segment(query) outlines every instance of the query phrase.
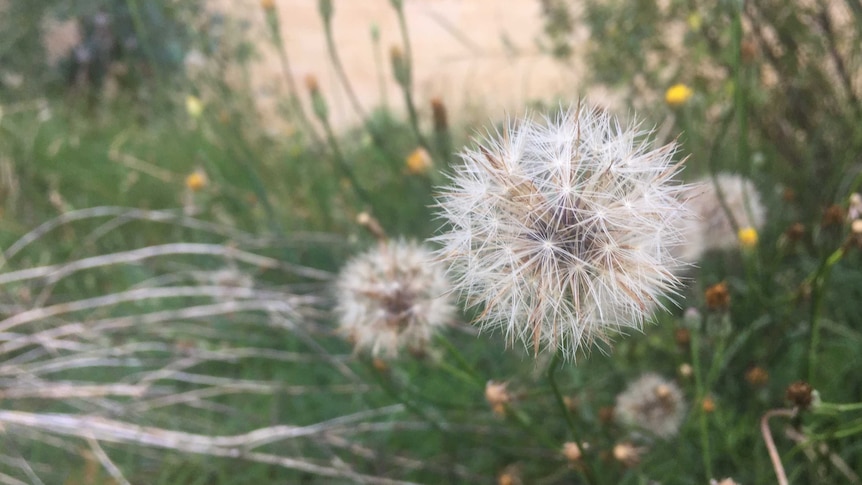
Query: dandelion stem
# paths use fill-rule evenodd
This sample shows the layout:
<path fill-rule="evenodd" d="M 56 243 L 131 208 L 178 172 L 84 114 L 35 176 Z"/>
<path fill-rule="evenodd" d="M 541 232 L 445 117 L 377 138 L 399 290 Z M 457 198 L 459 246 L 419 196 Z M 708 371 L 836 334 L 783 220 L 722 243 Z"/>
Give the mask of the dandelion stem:
<path fill-rule="evenodd" d="M 467 361 L 462 354 L 448 339 L 441 335 L 438 335 L 438 340 L 448 351 L 454 358 L 459 365 L 463 370 L 462 374 L 469 377 L 472 381 L 472 383 L 476 384 L 481 387 L 485 385 L 479 374 Z"/>
<path fill-rule="evenodd" d="M 825 287 L 832 269 L 842 258 L 845 251 L 844 247 L 840 247 L 825 259 L 814 275 L 807 280 L 811 284 L 812 292 L 812 299 L 810 321 L 811 326 L 809 339 L 807 379 L 809 383 L 814 382 L 815 374 L 818 362 L 818 356 L 817 351 L 820 340 L 821 320 L 819 316 L 823 301 L 823 296 Z"/>
<path fill-rule="evenodd" d="M 555 378 L 556 372 L 559 366 L 560 356 L 560 352 L 555 352 L 552 358 L 547 371 L 547 378 L 550 386 L 555 396 L 556 402 L 566 421 L 567 426 L 571 434 L 573 439 L 579 447 L 583 447 L 583 441 L 580 437 L 575 423 L 570 411 L 566 405 L 563 397 Z M 593 474 L 589 461 L 584 456 L 583 463 L 583 477 L 588 484 L 596 483 Z"/>
<path fill-rule="evenodd" d="M 699 350 L 699 330 L 691 333 L 691 344 L 692 364 L 694 368 L 694 373 L 696 389 L 697 401 L 702 402 L 706 395 L 702 374 L 702 368 Z M 713 478 L 711 459 L 711 455 L 709 433 L 706 412 L 700 408 L 698 421 L 701 438 L 701 451 L 705 469 L 707 481 Z"/>
<path fill-rule="evenodd" d="M 410 39 L 402 2 L 392 2 L 397 12 L 398 20 L 404 46 L 404 67 L 409 73 L 406 77 L 406 82 L 399 84 L 402 90 L 411 126 L 417 139 L 418 144 L 425 148 L 430 150 L 430 147 L 424 138 L 419 128 L 418 117 L 412 93 L 412 57 Z"/>

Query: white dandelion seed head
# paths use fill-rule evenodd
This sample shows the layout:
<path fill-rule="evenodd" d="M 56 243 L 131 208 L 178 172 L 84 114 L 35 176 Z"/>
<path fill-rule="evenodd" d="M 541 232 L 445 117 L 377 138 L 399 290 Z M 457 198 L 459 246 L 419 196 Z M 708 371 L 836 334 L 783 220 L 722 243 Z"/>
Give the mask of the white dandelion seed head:
<path fill-rule="evenodd" d="M 417 243 L 402 241 L 389 241 L 382 243 L 350 260 L 340 272 L 336 285 L 337 304 L 335 310 L 338 319 L 340 331 L 353 342 L 357 351 L 369 351 L 373 356 L 395 357 L 401 349 L 423 350 L 437 329 L 452 321 L 455 310 L 451 296 L 451 289 L 442 267 L 435 261 L 431 252 Z"/>
<path fill-rule="evenodd" d="M 597 340 L 607 342 L 610 335 L 631 328 L 638 329 L 659 303 L 660 296 L 674 291 L 679 283 L 672 273 L 678 264 L 670 250 L 681 242 L 680 221 L 688 216 L 680 200 L 686 187 L 672 182 L 678 166 L 673 159 L 675 144 L 654 148 L 648 140 L 650 132 L 639 130 L 637 125 L 623 126 L 604 111 L 580 106 L 538 123 L 529 119 L 510 124 L 504 132 L 487 136 L 476 149 L 462 151 L 463 163 L 455 167 L 437 202 L 446 229 L 434 239 L 441 247 L 437 254 L 448 263 L 457 289 L 469 305 L 482 310 L 478 319 L 484 329 L 502 329 L 509 344 L 522 340 L 536 355 L 540 349 L 560 350 L 568 359 Z"/>
<path fill-rule="evenodd" d="M 667 380 L 656 374 L 648 373 L 631 383 L 624 392 L 618 395 L 616 399 L 615 414 L 617 419 L 626 426 L 641 428 L 662 438 L 669 438 L 677 434 L 686 412 L 686 405 L 681 390 L 673 381 Z"/>
<path fill-rule="evenodd" d="M 737 231 L 734 230 L 727 213 L 721 203 L 716 186 L 720 189 L 728 210 L 732 215 L 739 229 L 752 228 L 759 231 L 765 222 L 766 211 L 752 182 L 740 176 L 731 174 L 718 174 L 714 181 L 710 176 L 693 183 L 686 204 L 697 217 L 694 221 L 688 221 L 681 229 L 691 234 L 686 243 L 677 250 L 678 257 L 687 262 L 697 262 L 707 251 L 733 249 L 739 246 Z"/>

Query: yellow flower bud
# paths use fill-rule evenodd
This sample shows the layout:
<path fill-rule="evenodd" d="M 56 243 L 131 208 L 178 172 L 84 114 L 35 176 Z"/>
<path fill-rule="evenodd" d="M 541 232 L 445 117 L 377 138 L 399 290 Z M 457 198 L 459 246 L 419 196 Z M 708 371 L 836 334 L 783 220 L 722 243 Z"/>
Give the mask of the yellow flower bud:
<path fill-rule="evenodd" d="M 692 89 L 684 84 L 680 83 L 672 86 L 666 91 L 665 100 L 667 104 L 674 107 L 683 105 L 685 103 L 691 98 L 694 93 Z"/>
<path fill-rule="evenodd" d="M 738 230 L 738 238 L 740 245 L 744 248 L 748 249 L 752 248 L 756 246 L 758 242 L 758 234 L 755 228 L 750 227 L 746 227 Z"/>

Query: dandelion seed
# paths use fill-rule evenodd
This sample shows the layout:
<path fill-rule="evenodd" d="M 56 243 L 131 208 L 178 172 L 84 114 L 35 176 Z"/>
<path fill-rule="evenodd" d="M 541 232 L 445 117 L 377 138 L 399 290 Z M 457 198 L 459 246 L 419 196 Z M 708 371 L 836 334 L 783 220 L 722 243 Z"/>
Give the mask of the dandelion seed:
<path fill-rule="evenodd" d="M 438 252 L 458 278 L 455 286 L 465 298 L 468 306 L 481 308 L 479 319 L 483 329 L 503 329 L 509 345 L 520 340 L 536 354 L 542 349 L 561 351 L 566 358 L 574 357 L 578 349 L 628 328 L 638 329 L 660 303 L 661 295 L 675 291 L 679 283 L 672 272 L 679 263 L 669 252 L 680 240 L 680 220 L 688 216 L 679 198 L 686 188 L 671 181 L 679 166 L 673 162 L 674 144 L 654 149 L 637 126 L 624 127 L 603 111 L 578 106 L 542 123 L 524 120 L 462 155 L 463 163 L 455 168 L 450 184 L 438 198 L 439 215 L 448 227 L 435 240 L 443 246 Z"/>
<path fill-rule="evenodd" d="M 401 241 L 388 241 L 350 260 L 340 273 L 336 284 L 337 298 L 336 312 L 341 331 L 353 341 L 357 350 L 366 350 L 375 356 L 395 357 L 402 348 L 421 352 L 438 329 L 451 321 L 454 314 L 454 307 L 449 296 L 449 284 L 441 267 L 433 261 L 430 251 L 416 243 Z"/>
<path fill-rule="evenodd" d="M 681 390 L 674 382 L 665 379 L 655 374 L 650 373 L 643 376 L 629 385 L 625 391 L 617 396 L 615 412 L 619 421 L 625 425 L 641 428 L 663 438 L 673 437 L 678 431 L 686 411 L 686 407 Z"/>
<path fill-rule="evenodd" d="M 675 107 L 685 104 L 694 94 L 693 90 L 684 84 L 680 83 L 672 86 L 665 92 L 665 100 L 668 105 Z"/>

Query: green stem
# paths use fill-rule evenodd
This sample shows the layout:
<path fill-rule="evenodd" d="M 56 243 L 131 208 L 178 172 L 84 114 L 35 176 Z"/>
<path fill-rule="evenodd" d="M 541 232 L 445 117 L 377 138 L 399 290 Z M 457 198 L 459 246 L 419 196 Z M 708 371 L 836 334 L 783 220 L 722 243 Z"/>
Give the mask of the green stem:
<path fill-rule="evenodd" d="M 568 428 L 573 440 L 579 447 L 583 447 L 583 440 L 581 440 L 573 417 L 566 404 L 555 378 L 555 375 L 559 366 L 559 352 L 555 352 L 549 365 L 546 375 L 550 386 L 554 394 L 556 403 L 564 417 Z M 585 455 L 582 460 L 583 464 L 582 474 L 585 481 L 590 484 L 596 483 L 590 463 Z"/>
<path fill-rule="evenodd" d="M 373 209 L 374 205 L 368 192 L 363 189 L 351 168 L 347 163 L 340 149 L 339 145 L 330 125 L 326 119 L 322 119 L 321 122 L 324 128 L 328 144 L 333 153 L 333 158 L 342 175 L 346 177 L 357 196 L 361 201 Z"/>
<path fill-rule="evenodd" d="M 841 259 L 845 252 L 844 247 L 840 247 L 827 257 L 818 269 L 815 275 L 809 280 L 812 287 L 812 299 L 810 319 L 810 334 L 809 338 L 807 380 L 810 383 L 814 382 L 816 370 L 818 362 L 818 355 L 817 351 L 820 342 L 821 324 L 821 320 L 819 317 L 823 302 L 824 290 L 832 269 Z"/>
<path fill-rule="evenodd" d="M 404 59 L 405 67 L 410 74 L 407 77 L 407 82 L 400 84 L 403 93 L 408 114 L 411 126 L 417 139 L 418 144 L 430 151 L 430 146 L 426 141 L 419 128 L 418 116 L 412 94 L 412 55 L 409 34 L 403 9 L 401 2 L 395 2 L 401 35 L 404 46 Z"/>
<path fill-rule="evenodd" d="M 747 125 L 746 99 L 744 85 L 744 71 L 741 56 L 741 47 L 743 34 L 742 19 L 742 1 L 735 4 L 732 21 L 732 36 L 734 83 L 734 107 L 737 119 L 738 139 L 737 165 L 743 175 L 749 175 Z"/>
<path fill-rule="evenodd" d="M 692 362 L 694 373 L 696 390 L 697 402 L 702 403 L 706 395 L 702 374 L 702 368 L 700 356 L 699 333 L 705 325 L 701 325 L 701 328 L 691 334 L 691 344 Z M 706 413 L 703 409 L 699 409 L 699 428 L 701 440 L 701 451 L 706 473 L 706 480 L 709 481 L 713 476 L 712 469 L 710 443 L 708 426 Z"/>
<path fill-rule="evenodd" d="M 283 77 L 288 89 L 288 96 L 291 108 L 303 129 L 312 140 L 319 145 L 323 143 L 305 111 L 300 100 L 296 83 L 293 74 L 282 36 L 281 37 L 279 20 L 275 11 L 267 12 L 270 32 L 275 45 Z"/>
<path fill-rule="evenodd" d="M 464 374 L 468 375 L 472 380 L 475 383 L 484 388 L 485 384 L 479 374 L 467 361 L 462 354 L 448 339 L 439 334 L 437 339 L 447 350 L 452 356 L 461 368 Z"/>

